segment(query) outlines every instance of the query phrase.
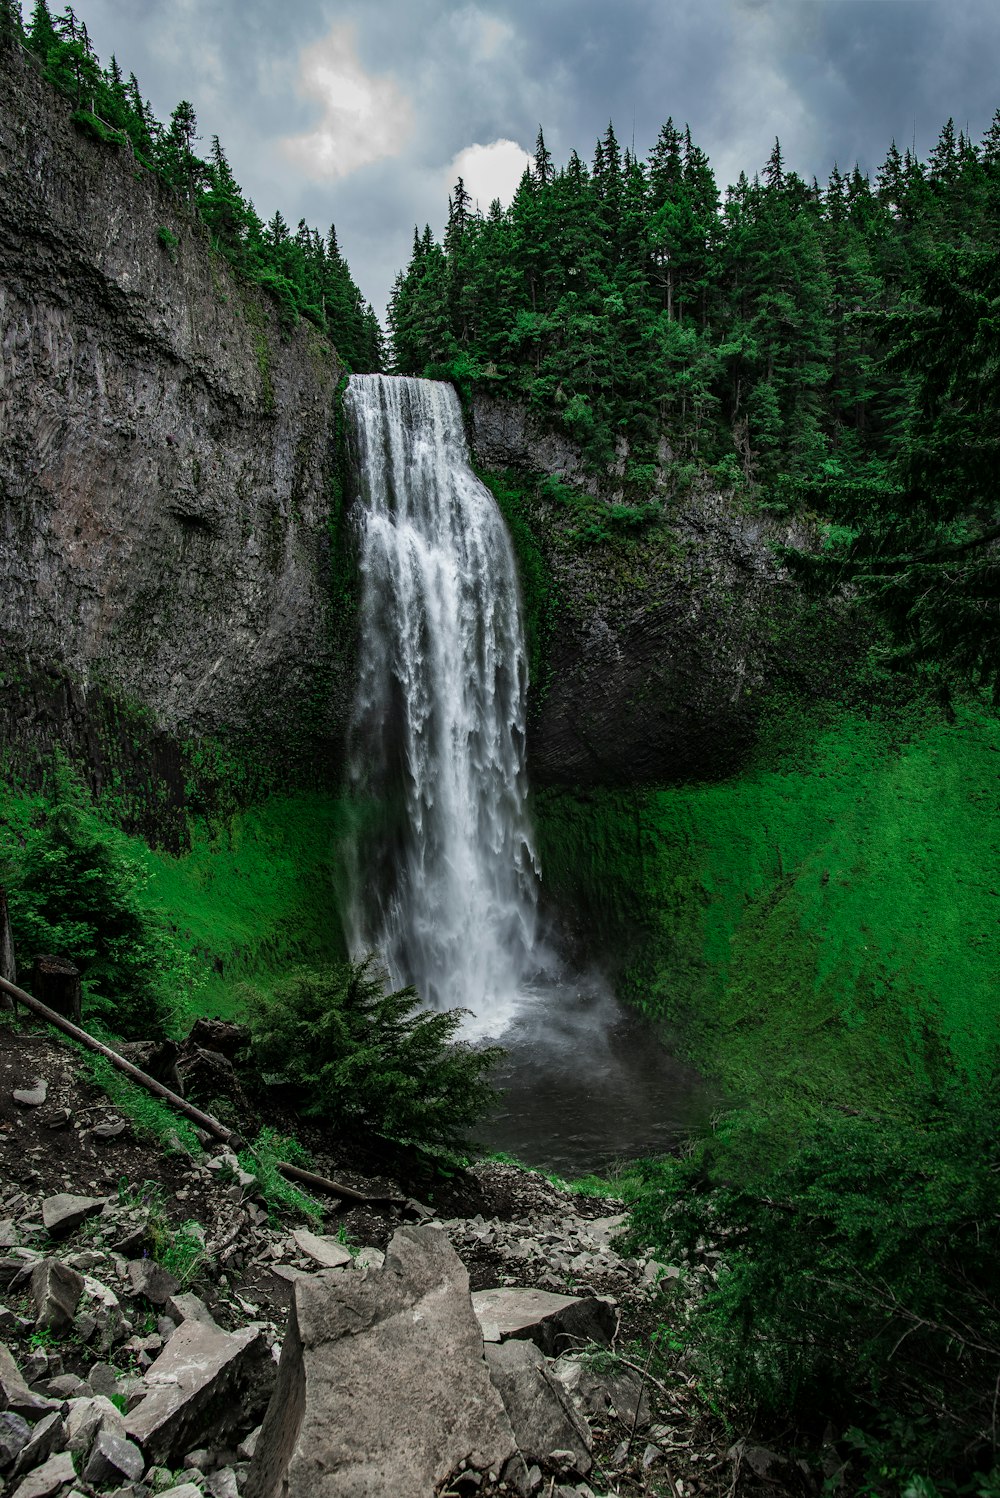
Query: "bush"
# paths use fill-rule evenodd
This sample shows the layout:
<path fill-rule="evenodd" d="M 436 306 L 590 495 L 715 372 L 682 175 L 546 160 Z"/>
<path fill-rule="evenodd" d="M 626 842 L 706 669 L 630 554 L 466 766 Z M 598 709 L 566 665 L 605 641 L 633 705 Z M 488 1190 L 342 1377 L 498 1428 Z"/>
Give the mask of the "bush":
<path fill-rule="evenodd" d="M 828 1113 L 812 1121 L 797 1140 L 748 1113 L 733 1115 L 687 1159 L 648 1166 L 630 1229 L 635 1243 L 654 1243 L 660 1256 L 681 1255 L 708 1241 L 723 1253 L 716 1284 L 690 1312 L 690 1354 L 709 1383 L 747 1417 L 773 1430 L 793 1419 L 801 1431 L 819 1436 L 829 1420 L 867 1464 L 871 1491 L 898 1493 L 897 1480 L 924 1476 L 982 1483 L 981 1473 L 995 1461 L 996 1370 L 1000 1347 L 996 1268 L 1000 1239 L 1000 1108 L 996 1092 L 965 1095 L 956 1093 L 928 1108 L 922 1121 Z"/>
<path fill-rule="evenodd" d="M 141 905 L 140 894 L 150 876 L 130 852 L 127 839 L 97 817 L 86 793 L 64 762 L 54 768 L 52 795 L 10 806 L 0 817 L 0 883 L 8 888 L 15 949 L 24 968 L 35 954 L 52 953 L 72 960 L 82 973 L 85 1019 L 97 1017 L 119 1035 L 154 1039 L 164 1033 L 179 1002 L 195 987 L 195 961 L 162 921 Z"/>
<path fill-rule="evenodd" d="M 419 999 L 413 987 L 386 993 L 386 981 L 370 957 L 360 962 L 346 962 L 321 971 L 299 970 L 266 992 L 249 986 L 242 991 L 252 1033 L 252 1056 L 262 1072 L 276 1075 L 301 1093 L 300 1111 L 346 1131 L 363 1129 L 400 1141 L 454 1147 L 463 1143 L 466 1130 L 488 1109 L 496 1096 L 484 1077 L 501 1052 L 452 1042 L 463 1011 L 419 1012 Z"/>

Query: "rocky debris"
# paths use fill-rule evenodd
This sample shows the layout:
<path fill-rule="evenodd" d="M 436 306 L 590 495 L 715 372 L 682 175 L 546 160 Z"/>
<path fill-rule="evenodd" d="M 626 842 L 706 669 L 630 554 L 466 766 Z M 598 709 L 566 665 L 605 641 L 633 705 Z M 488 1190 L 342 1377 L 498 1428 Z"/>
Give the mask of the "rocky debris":
<path fill-rule="evenodd" d="M 545 1356 L 531 1341 L 509 1341 L 485 1347 L 486 1359 L 491 1379 L 503 1401 L 519 1451 L 527 1462 L 549 1462 L 556 1451 L 568 1451 L 572 1457 L 572 1469 L 585 1477 L 592 1467 L 592 1437 L 585 1420 L 578 1414 L 563 1388 L 551 1374 Z"/>
<path fill-rule="evenodd" d="M 256 1448 L 245 1491 L 246 1498 L 271 1498 L 279 1493 L 349 1495 L 391 1493 L 401 1498 L 423 1498 L 464 1465 L 477 1473 L 498 1473 L 516 1449 L 502 1402 L 487 1374 L 479 1329 L 471 1309 L 467 1272 L 445 1236 L 431 1229 L 405 1226 L 393 1236 L 382 1269 L 358 1275 L 327 1271 L 297 1282 L 275 1390 Z"/>
<path fill-rule="evenodd" d="M 133 1296 L 141 1296 L 151 1304 L 158 1306 L 166 1306 L 173 1296 L 181 1291 L 181 1282 L 154 1259 L 145 1258 L 128 1262 L 129 1282 Z"/>
<path fill-rule="evenodd" d="M 261 1410 L 272 1388 L 273 1370 L 261 1328 L 254 1324 L 230 1334 L 195 1320 L 184 1321 L 145 1374 L 145 1396 L 126 1417 L 126 1434 L 140 1445 L 150 1460 L 172 1462 L 191 1449 L 196 1433 L 210 1424 L 223 1439 Z"/>
<path fill-rule="evenodd" d="M 0 1473 L 12 1466 L 31 1438 L 31 1427 L 25 1418 L 9 1410 L 0 1414 Z"/>
<path fill-rule="evenodd" d="M 60 1334 L 70 1329 L 85 1285 L 84 1277 L 75 1269 L 55 1258 L 47 1258 L 36 1264 L 31 1272 L 31 1293 L 36 1313 L 35 1326 L 37 1331 L 49 1331 Z"/>
<path fill-rule="evenodd" d="M 344 1266 L 352 1263 L 351 1251 L 342 1243 L 335 1238 L 319 1236 L 307 1230 L 297 1230 L 292 1233 L 292 1238 L 297 1247 L 311 1259 L 324 1268 L 335 1268 Z"/>
<path fill-rule="evenodd" d="M 14 1101 L 23 1107 L 39 1107 L 45 1103 L 48 1092 L 48 1084 L 45 1078 L 40 1077 L 35 1079 L 30 1088 L 15 1089 L 12 1094 Z"/>
<path fill-rule="evenodd" d="M 121 1482 L 134 1481 L 142 1476 L 146 1466 L 142 1451 L 132 1442 L 114 1435 L 103 1429 L 98 1432 L 82 1474 L 86 1481 L 98 1486 L 118 1486 Z"/>
<path fill-rule="evenodd" d="M 109 1398 L 98 1393 L 91 1397 L 72 1400 L 67 1419 L 67 1437 L 68 1449 L 85 1461 L 98 1435 L 105 1434 L 121 1439 L 125 1438 L 125 1417 Z"/>
<path fill-rule="evenodd" d="M 65 1193 L 60 1193 L 46 1199 L 42 1204 L 42 1218 L 45 1229 L 52 1238 L 59 1238 L 67 1236 L 87 1219 L 103 1211 L 106 1204 L 106 1198 L 95 1198 Z"/>
<path fill-rule="evenodd" d="M 43 1464 L 51 1456 L 66 1449 L 67 1443 L 67 1429 L 60 1413 L 54 1411 L 37 1423 L 31 1433 L 29 1439 L 19 1454 L 14 1465 L 12 1474 L 15 1478 Z"/>
<path fill-rule="evenodd" d="M 555 1356 L 568 1349 L 594 1343 L 609 1346 L 617 1333 L 618 1317 L 616 1309 L 610 1301 L 596 1297 L 576 1298 L 533 1288 L 501 1287 L 475 1292 L 472 1297 L 473 1308 L 487 1341 L 501 1342 L 511 1338 L 532 1340 L 546 1355 Z"/>
<path fill-rule="evenodd" d="M 29 1420 L 44 1416 L 59 1406 L 58 1402 L 36 1393 L 29 1388 L 7 1346 L 0 1343 L 0 1408 L 11 1411 Z"/>
<path fill-rule="evenodd" d="M 69 1453 L 65 1451 L 50 1457 L 41 1466 L 30 1472 L 12 1492 L 11 1498 L 50 1498 L 66 1485 L 75 1483 L 76 1475 L 72 1459 Z"/>

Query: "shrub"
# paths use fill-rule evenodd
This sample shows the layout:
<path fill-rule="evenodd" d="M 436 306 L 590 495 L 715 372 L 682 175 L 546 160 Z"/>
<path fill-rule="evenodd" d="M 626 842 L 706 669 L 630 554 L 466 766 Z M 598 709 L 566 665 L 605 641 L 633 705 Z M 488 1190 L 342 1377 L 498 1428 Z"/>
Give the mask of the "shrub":
<path fill-rule="evenodd" d="M 118 1035 L 155 1039 L 168 1028 L 174 1008 L 196 985 L 196 963 L 177 938 L 141 903 L 140 894 L 150 876 L 132 855 L 126 838 L 98 818 L 86 793 L 65 763 L 56 763 L 51 796 L 34 798 L 16 824 L 0 822 L 0 883 L 8 887 L 15 949 L 23 961 L 37 953 L 52 953 L 72 960 L 82 973 L 85 1019 L 99 1018 Z"/>
<path fill-rule="evenodd" d="M 249 987 L 242 991 L 251 1028 L 253 1056 L 261 1071 L 277 1075 L 301 1094 L 300 1110 L 345 1131 L 365 1129 L 395 1140 L 452 1147 L 462 1144 L 467 1129 L 489 1108 L 495 1096 L 484 1076 L 501 1053 L 495 1048 L 475 1048 L 453 1041 L 463 1011 L 420 1011 L 418 993 L 411 987 L 387 993 L 385 978 L 369 957 L 359 963 L 350 961 L 319 971 L 299 970 L 267 991 Z"/>
<path fill-rule="evenodd" d="M 692 1354 L 706 1379 L 748 1417 L 786 1427 L 789 1417 L 818 1435 L 829 1419 L 878 1464 L 896 1463 L 896 1474 L 968 1477 L 994 1460 L 996 1364 L 1000 1354 L 1000 1310 L 996 1296 L 996 1266 L 1000 1240 L 1000 1109 L 996 1092 L 967 1096 L 957 1089 L 943 1101 L 928 1104 L 922 1121 L 826 1112 L 792 1137 L 748 1113 L 731 1115 L 689 1158 L 648 1166 L 630 1229 L 634 1242 L 653 1243 L 661 1255 L 684 1255 L 701 1239 L 723 1253 L 717 1283 L 695 1306 L 688 1327 Z"/>

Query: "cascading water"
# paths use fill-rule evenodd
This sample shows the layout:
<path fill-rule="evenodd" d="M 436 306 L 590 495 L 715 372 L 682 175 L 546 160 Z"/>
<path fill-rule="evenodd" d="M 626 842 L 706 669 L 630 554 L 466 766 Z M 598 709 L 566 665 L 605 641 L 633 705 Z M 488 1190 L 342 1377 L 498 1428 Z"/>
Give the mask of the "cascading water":
<path fill-rule="evenodd" d="M 447 384 L 401 377 L 352 376 L 345 394 L 359 495 L 361 601 L 360 667 L 349 754 L 355 805 L 381 808 L 382 827 L 360 831 L 355 840 L 349 939 L 354 952 L 377 951 L 396 983 L 414 983 L 426 1004 L 472 1009 L 477 1021 L 466 1033 L 500 1033 L 535 962 L 537 867 L 526 808 L 525 717 L 528 674 L 516 570 L 509 540 L 493 497 L 470 469 L 458 397 Z"/>

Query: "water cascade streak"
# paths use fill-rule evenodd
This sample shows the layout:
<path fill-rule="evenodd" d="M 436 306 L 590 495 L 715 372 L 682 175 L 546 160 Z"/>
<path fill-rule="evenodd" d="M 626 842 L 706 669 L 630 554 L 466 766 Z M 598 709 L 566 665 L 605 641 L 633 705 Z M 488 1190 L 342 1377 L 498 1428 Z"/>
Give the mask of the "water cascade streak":
<path fill-rule="evenodd" d="M 457 396 L 446 383 L 365 374 L 351 378 L 346 394 L 360 535 L 361 610 L 360 665 L 349 753 L 353 795 L 362 819 L 356 839 L 348 937 L 354 951 L 376 950 L 396 983 L 412 982 L 431 1006 L 472 1008 L 482 1031 L 497 1033 L 515 1009 L 518 993 L 533 967 L 538 873 L 526 811 L 525 713 L 528 676 L 518 584 L 510 543 L 494 498 L 471 471 Z"/>

